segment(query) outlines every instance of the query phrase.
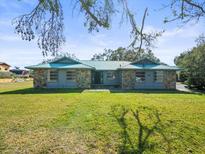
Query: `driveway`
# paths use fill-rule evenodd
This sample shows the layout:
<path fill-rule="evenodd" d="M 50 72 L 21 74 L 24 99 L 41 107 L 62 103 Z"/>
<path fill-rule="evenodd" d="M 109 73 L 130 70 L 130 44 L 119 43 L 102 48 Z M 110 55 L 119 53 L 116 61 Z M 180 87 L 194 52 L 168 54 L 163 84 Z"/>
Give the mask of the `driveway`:
<path fill-rule="evenodd" d="M 193 91 L 187 88 L 186 85 L 179 82 L 177 82 L 176 85 L 176 89 L 180 91 L 189 92 L 193 92 Z"/>

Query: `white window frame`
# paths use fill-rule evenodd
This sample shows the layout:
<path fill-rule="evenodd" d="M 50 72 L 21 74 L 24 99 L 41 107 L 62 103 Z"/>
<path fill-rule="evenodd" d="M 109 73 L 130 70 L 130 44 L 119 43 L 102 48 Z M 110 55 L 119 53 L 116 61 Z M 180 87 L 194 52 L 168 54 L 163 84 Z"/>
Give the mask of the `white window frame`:
<path fill-rule="evenodd" d="M 56 70 L 48 70 L 48 74 L 47 72 L 48 76 L 48 81 L 51 82 L 57 82 L 58 80 L 58 71 Z M 56 79 L 51 79 L 51 73 L 54 73 L 52 72 L 56 72 Z"/>
<path fill-rule="evenodd" d="M 76 71 L 74 70 L 70 70 L 66 71 L 66 80 L 69 81 L 75 81 L 76 79 Z"/>
<path fill-rule="evenodd" d="M 145 76 L 146 72 L 144 71 L 136 71 L 135 74 L 136 82 L 139 83 L 145 82 L 145 80 L 146 74 Z"/>
<path fill-rule="evenodd" d="M 154 81 L 157 82 L 161 82 L 159 83 L 163 82 L 164 76 L 164 72 L 162 71 L 155 71 L 154 74 Z"/>
<path fill-rule="evenodd" d="M 116 79 L 116 75 L 114 71 L 110 71 L 106 72 L 106 77 L 108 80 L 112 80 Z"/>

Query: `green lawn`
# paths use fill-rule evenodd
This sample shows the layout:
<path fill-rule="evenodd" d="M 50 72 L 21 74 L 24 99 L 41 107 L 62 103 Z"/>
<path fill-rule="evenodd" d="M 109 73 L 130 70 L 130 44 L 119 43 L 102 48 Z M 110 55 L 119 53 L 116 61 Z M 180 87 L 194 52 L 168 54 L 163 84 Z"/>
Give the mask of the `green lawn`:
<path fill-rule="evenodd" d="M 130 91 L 126 93 L 114 92 L 84 92 L 80 90 L 65 90 L 61 89 L 51 90 L 41 90 L 32 89 L 32 82 L 24 82 L 22 83 L 0 84 L 0 153 L 134 153 L 138 152 L 151 153 L 205 153 L 205 95 L 164 92 L 147 92 L 143 93 Z M 139 111 L 139 116 L 134 118 L 132 111 Z M 123 109 L 129 111 L 122 117 Z"/>

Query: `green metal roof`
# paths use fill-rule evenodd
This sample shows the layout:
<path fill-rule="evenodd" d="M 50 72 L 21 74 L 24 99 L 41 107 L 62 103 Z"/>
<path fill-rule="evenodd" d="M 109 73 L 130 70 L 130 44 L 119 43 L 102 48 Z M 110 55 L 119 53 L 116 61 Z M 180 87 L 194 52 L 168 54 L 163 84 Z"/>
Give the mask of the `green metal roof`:
<path fill-rule="evenodd" d="M 93 67 L 97 70 L 116 70 L 122 67 L 123 66 L 127 65 L 131 62 L 125 61 L 100 61 L 84 60 L 79 60 L 81 61 L 78 61 L 82 63 Z"/>
<path fill-rule="evenodd" d="M 52 63 L 48 63 L 46 64 L 42 64 L 25 67 L 28 69 L 40 69 L 38 68 L 47 69 L 81 69 L 79 68 L 86 69 L 95 69 L 91 67 L 83 64 L 68 64 Z"/>
<path fill-rule="evenodd" d="M 126 65 L 119 69 L 133 69 L 148 70 L 179 70 L 181 69 L 175 66 L 171 66 L 160 64 L 143 64 L 145 65 L 139 64 L 135 64 L 129 63 L 131 64 Z"/>
<path fill-rule="evenodd" d="M 144 63 L 142 65 L 142 61 L 137 62 L 121 61 L 101 61 L 83 60 L 72 60 L 71 58 L 63 57 L 61 58 L 56 60 L 49 63 L 44 64 L 40 64 L 26 67 L 26 68 L 31 69 L 41 69 L 39 68 L 46 69 L 87 69 L 102 70 L 106 70 L 131 69 L 136 69 L 143 70 L 141 69 L 148 70 L 180 70 L 178 67 L 170 66 L 164 64 L 160 64 L 149 62 L 148 64 Z"/>

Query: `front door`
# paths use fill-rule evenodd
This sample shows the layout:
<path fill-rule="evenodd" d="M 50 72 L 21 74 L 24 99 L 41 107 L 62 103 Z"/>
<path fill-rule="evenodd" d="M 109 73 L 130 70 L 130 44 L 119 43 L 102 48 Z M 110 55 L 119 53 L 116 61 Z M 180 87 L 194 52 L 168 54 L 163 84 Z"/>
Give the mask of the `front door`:
<path fill-rule="evenodd" d="M 95 72 L 94 73 L 94 84 L 102 84 L 103 83 L 102 80 L 103 76 L 103 72 L 97 71 Z"/>

